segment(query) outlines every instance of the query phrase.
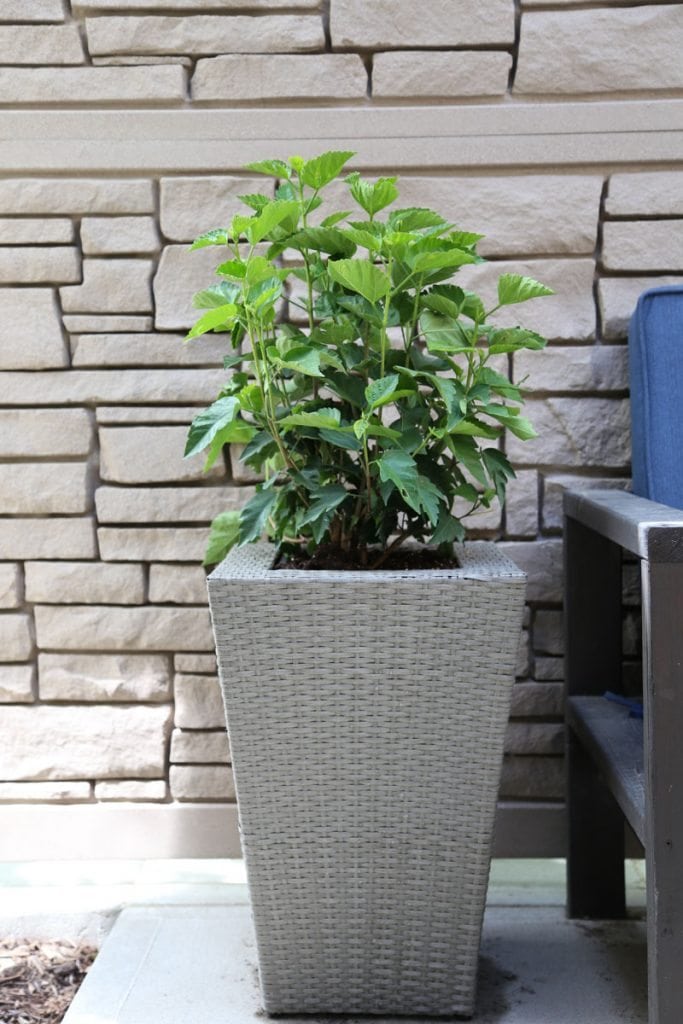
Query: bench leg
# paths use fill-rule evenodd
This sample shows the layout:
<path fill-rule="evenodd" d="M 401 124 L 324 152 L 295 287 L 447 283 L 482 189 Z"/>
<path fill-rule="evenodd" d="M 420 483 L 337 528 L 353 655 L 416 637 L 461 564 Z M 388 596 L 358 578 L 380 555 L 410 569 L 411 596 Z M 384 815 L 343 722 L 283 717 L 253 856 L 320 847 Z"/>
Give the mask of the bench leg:
<path fill-rule="evenodd" d="M 679 1024 L 683 1019 L 683 564 L 644 563 L 642 568 L 645 726 L 647 901 L 648 956 L 648 996 L 650 1024 Z"/>
<path fill-rule="evenodd" d="M 565 675 L 567 696 L 598 696 L 609 690 L 621 689 L 621 551 L 619 546 L 570 517 L 565 517 Z M 570 918 L 621 918 L 625 913 L 624 843 L 624 819 L 618 806 L 597 772 L 591 759 L 569 728 L 567 734 L 567 798 L 568 812 L 567 911 Z"/>

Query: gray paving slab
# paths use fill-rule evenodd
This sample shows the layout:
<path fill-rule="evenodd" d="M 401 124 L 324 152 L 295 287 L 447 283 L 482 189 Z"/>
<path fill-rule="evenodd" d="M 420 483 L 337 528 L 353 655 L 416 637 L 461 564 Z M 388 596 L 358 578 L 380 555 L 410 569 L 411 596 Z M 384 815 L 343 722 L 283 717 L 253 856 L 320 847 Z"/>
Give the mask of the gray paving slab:
<path fill-rule="evenodd" d="M 260 1007 L 254 938 L 248 905 L 212 906 L 183 906 L 133 907 L 123 910 L 62 1024 L 263 1024 L 264 1014 Z M 487 909 L 481 960 L 479 1005 L 473 1024 L 646 1024 L 646 952 L 643 920 L 589 924 L 566 921 L 561 907 L 547 906 L 494 906 Z M 281 1019 L 316 1024 L 316 1017 Z M 373 1019 L 374 1024 L 394 1024 L 388 1020 Z"/>

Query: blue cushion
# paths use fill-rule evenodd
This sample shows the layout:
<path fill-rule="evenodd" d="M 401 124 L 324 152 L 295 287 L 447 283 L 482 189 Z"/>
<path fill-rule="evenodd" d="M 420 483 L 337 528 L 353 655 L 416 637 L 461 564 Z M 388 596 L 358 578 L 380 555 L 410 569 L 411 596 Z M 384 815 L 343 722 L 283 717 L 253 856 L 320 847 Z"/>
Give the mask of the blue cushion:
<path fill-rule="evenodd" d="M 683 509 L 683 284 L 650 289 L 641 295 L 630 323 L 629 344 L 633 465 L 633 491 L 640 496 Z"/>

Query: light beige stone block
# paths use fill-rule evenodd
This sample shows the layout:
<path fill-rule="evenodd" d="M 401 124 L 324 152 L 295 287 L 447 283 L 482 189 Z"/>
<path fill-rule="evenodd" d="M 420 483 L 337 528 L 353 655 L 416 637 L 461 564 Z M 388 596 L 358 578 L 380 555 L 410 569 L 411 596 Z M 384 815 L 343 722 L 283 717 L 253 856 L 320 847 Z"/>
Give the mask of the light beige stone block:
<path fill-rule="evenodd" d="M 112 781 L 100 781 L 95 783 L 94 792 L 95 799 L 99 801 L 155 802 L 165 801 L 167 794 L 167 788 L 165 780 L 148 780 L 127 779 Z"/>
<path fill-rule="evenodd" d="M 551 610 L 540 610 L 535 613 L 533 629 L 533 645 L 535 651 L 553 655 L 562 655 L 564 650 L 563 618 L 561 611 Z"/>
<path fill-rule="evenodd" d="M 90 416 L 86 410 L 23 409 L 19 410 L 0 410 L 0 457 L 63 456 L 86 455 L 90 449 L 93 433 Z"/>
<path fill-rule="evenodd" d="M 172 764 L 184 764 L 231 763 L 231 755 L 228 737 L 225 730 L 213 732 L 203 731 L 187 731 L 175 728 L 172 734 L 170 759 Z"/>
<path fill-rule="evenodd" d="M 70 220 L 56 217 L 47 219 L 27 218 L 0 218 L 0 244 L 7 245 L 64 244 L 72 242 L 74 235 L 73 225 Z"/>
<path fill-rule="evenodd" d="M 607 221 L 603 228 L 603 262 L 606 270 L 647 271 L 674 271 L 683 273 L 683 219 L 658 221 Z"/>
<path fill-rule="evenodd" d="M 72 517 L 34 518 L 22 518 L 0 519 L 0 558 L 37 559 L 65 559 L 94 558 L 97 554 L 93 520 L 89 518 Z"/>
<path fill-rule="evenodd" d="M 123 608 L 111 606 L 75 606 L 61 607 L 40 605 L 35 610 L 38 645 L 43 649 L 133 651 L 212 651 L 214 647 L 208 610 L 203 608 L 179 608 L 143 607 Z"/>
<path fill-rule="evenodd" d="M 563 659 L 548 657 L 539 657 L 535 659 L 534 673 L 536 680 L 546 681 L 558 681 L 562 682 L 564 679 L 564 664 Z M 556 713 L 562 714 L 561 710 Z"/>
<path fill-rule="evenodd" d="M 190 253 L 185 245 L 172 245 L 163 249 L 153 284 L 156 310 L 155 323 L 157 329 L 172 329 L 189 328 L 200 318 L 201 312 L 193 307 L 192 300 L 195 293 L 219 281 L 215 274 L 215 269 L 223 259 L 228 258 L 227 251 L 221 247 L 209 247 Z"/>
<path fill-rule="evenodd" d="M 571 255 L 592 254 L 595 246 L 603 178 L 598 175 L 521 175 L 515 174 L 504 177 L 481 175 L 472 177 L 438 176 L 400 176 L 400 206 L 429 206 L 463 229 L 475 231 L 486 236 L 477 246 L 483 256 L 541 255 L 545 253 Z M 348 196 L 344 195 L 342 200 L 348 204 Z"/>
<path fill-rule="evenodd" d="M 86 255 L 154 254 L 161 244 L 154 217 L 130 217 L 87 217 L 81 221 L 81 240 L 83 251 Z M 147 67 L 143 72 L 148 73 Z"/>
<path fill-rule="evenodd" d="M 152 603 L 195 604 L 203 605 L 207 603 L 206 572 L 199 566 L 171 565 L 160 564 L 150 566 L 149 599 Z"/>
<path fill-rule="evenodd" d="M 72 178 L 9 178 L 0 180 L 0 209 L 4 214 L 42 214 L 51 215 L 100 213 L 121 214 L 154 213 L 154 201 L 152 181 L 122 178 L 117 179 L 76 177 Z M 26 30 L 32 34 L 37 29 L 25 25 Z"/>
<path fill-rule="evenodd" d="M 517 659 L 515 669 L 515 675 L 516 679 L 525 678 L 529 675 L 530 665 L 530 642 L 528 630 L 522 630 L 520 637 L 518 648 Z"/>
<path fill-rule="evenodd" d="M 564 697 L 562 685 L 539 684 L 538 682 L 515 683 L 512 693 L 512 715 L 525 718 L 540 717 L 553 717 L 560 718 L 563 714 Z M 539 660 L 550 660 L 548 659 L 537 659 L 537 665 Z"/>
<path fill-rule="evenodd" d="M 170 784 L 171 794 L 174 799 L 181 801 L 223 800 L 235 801 L 235 790 L 231 767 L 225 766 L 172 765 L 170 769 Z"/>
<path fill-rule="evenodd" d="M 182 334 L 97 334 L 75 335 L 71 337 L 72 365 L 78 367 L 92 367 L 158 365 L 213 365 L 222 368 L 224 356 L 232 351 L 227 334 L 208 334 L 194 339 L 186 343 Z"/>
<path fill-rule="evenodd" d="M 164 778 L 165 747 L 170 721 L 170 707 L 64 707 L 43 705 L 30 708 L 5 708 L 0 716 L 0 745 L 3 750 L 3 775 L 6 780 L 92 779 L 139 778 Z"/>
<path fill-rule="evenodd" d="M 523 15 L 520 45 L 514 91 L 518 94 L 561 94 L 623 92 L 660 89 L 668 91 L 683 87 L 683 63 L 680 58 L 683 45 L 683 9 L 679 4 L 649 5 L 635 7 L 598 8 L 587 10 L 527 12 Z"/>
<path fill-rule="evenodd" d="M 603 337 L 608 341 L 626 339 L 630 320 L 639 297 L 643 292 L 651 288 L 672 284 L 683 284 L 683 273 L 679 276 L 601 278 L 598 287 L 599 304 L 602 320 Z"/>
<path fill-rule="evenodd" d="M 72 803 L 89 801 L 91 797 L 91 784 L 86 781 L 50 781 L 48 782 L 14 782 L 0 783 L 0 802 L 7 803 L 30 803 L 34 802 L 65 803 Z"/>
<path fill-rule="evenodd" d="M 610 176 L 607 196 L 605 202 L 605 210 L 611 216 L 663 216 L 683 215 L 683 171 L 655 171 L 649 172 L 618 173 Z"/>
<path fill-rule="evenodd" d="M 39 515 L 83 513 L 89 510 L 88 465 L 84 463 L 29 463 L 0 463 L 0 515 Z"/>
<path fill-rule="evenodd" d="M 4 0 L 0 6 L 0 21 L 5 22 L 63 22 L 65 18 L 63 0 L 25 0 Z"/>
<path fill-rule="evenodd" d="M 256 53 L 305 52 L 324 49 L 325 41 L 321 17 L 300 14 L 262 17 L 201 15 L 180 17 L 162 16 L 86 18 L 86 28 L 89 48 L 92 55 L 117 54 L 170 54 L 211 55 L 222 52 Z"/>
<path fill-rule="evenodd" d="M 126 333 L 146 332 L 151 330 L 153 325 L 151 316 L 128 316 L 124 315 L 102 316 L 83 314 L 67 315 L 62 316 L 65 329 L 73 334 L 90 333 L 113 333 L 117 332 Z"/>
<path fill-rule="evenodd" d="M 32 406 L 62 404 L 71 406 L 95 403 L 122 403 L 126 404 L 190 402 L 209 403 L 216 398 L 216 370 L 184 368 L 179 370 L 162 369 L 128 370 L 123 374 L 118 370 L 72 370 L 68 374 L 61 371 L 45 371 L 41 373 L 41 389 L 37 392 L 35 372 L 5 372 L 2 376 L 4 405 Z"/>
<path fill-rule="evenodd" d="M 202 468 L 205 461 L 205 453 L 185 459 L 183 455 L 187 434 L 186 428 L 182 426 L 154 426 L 150 427 L 121 427 L 100 429 L 100 474 L 103 480 L 124 483 L 179 482 L 202 479 Z M 213 477 L 224 476 L 225 471 L 219 460 L 206 476 Z"/>
<path fill-rule="evenodd" d="M 241 508 L 254 493 L 253 488 L 245 487 L 212 487 L 178 487 L 161 491 L 156 488 L 125 488 L 101 487 L 96 490 L 95 497 L 98 520 L 103 523 L 207 523 L 222 512 Z"/>
<path fill-rule="evenodd" d="M 188 426 L 201 409 L 195 406 L 99 406 L 96 411 L 96 419 L 98 424 L 114 426 L 127 425 L 145 425 L 149 424 L 170 425 L 181 423 Z"/>
<path fill-rule="evenodd" d="M 516 380 L 525 380 L 524 387 L 534 391 L 564 392 L 579 391 L 620 391 L 628 389 L 628 354 L 625 346 L 604 345 L 600 346 L 551 346 L 542 351 L 520 351 L 514 354 L 514 375 Z"/>
<path fill-rule="evenodd" d="M 516 722 L 508 724 L 505 740 L 505 752 L 512 754 L 541 755 L 560 755 L 564 753 L 564 725 L 560 723 L 527 723 Z"/>
<path fill-rule="evenodd" d="M 534 470 L 519 470 L 515 478 L 508 482 L 505 505 L 506 533 L 511 536 L 524 537 L 535 537 L 539 527 L 539 484 L 538 473 Z"/>
<path fill-rule="evenodd" d="M 175 726 L 184 729 L 208 729 L 225 727 L 225 715 L 222 696 L 218 681 L 215 677 L 177 674 L 175 678 L 174 686 L 175 704 Z"/>
<path fill-rule="evenodd" d="M 595 338 L 596 314 L 593 296 L 594 261 L 587 259 L 548 260 L 504 261 L 462 268 L 455 280 L 459 286 L 473 290 L 480 294 L 490 309 L 497 304 L 497 281 L 501 274 L 512 273 L 530 276 L 553 288 L 555 295 L 533 299 L 518 306 L 504 308 L 490 319 L 502 326 L 519 325 L 537 332 L 551 341 L 585 342 Z"/>
<path fill-rule="evenodd" d="M 170 11 L 176 9 L 187 11 L 196 10 L 200 12 L 211 11 L 222 13 L 233 9 L 242 10 L 246 7 L 255 11 L 269 11 L 279 8 L 301 9 L 318 9 L 321 0 L 250 0 L 245 4 L 244 0 L 72 0 L 72 8 L 75 13 L 88 12 L 123 12 L 139 10 L 159 10 Z"/>
<path fill-rule="evenodd" d="M 0 248 L 0 284 L 60 284 L 79 281 L 81 274 L 81 263 L 79 250 L 74 247 L 12 247 Z"/>
<path fill-rule="evenodd" d="M 0 703 L 31 703 L 34 699 L 34 685 L 35 671 L 33 665 L 15 664 L 2 664 L 0 668 Z"/>
<path fill-rule="evenodd" d="M 152 311 L 150 282 L 153 266 L 152 261 L 144 259 L 110 259 L 88 258 L 83 261 L 83 284 L 61 287 L 60 296 L 64 312 L 91 312 L 112 313 L 123 312 L 144 313 Z"/>
<path fill-rule="evenodd" d="M 239 213 L 249 214 L 250 210 L 237 198 L 242 194 L 259 193 L 272 197 L 274 193 L 274 181 L 265 176 L 205 176 L 201 177 L 178 177 L 162 178 L 160 185 L 160 225 L 165 237 L 174 241 L 191 242 L 203 232 L 217 227 L 228 226 L 234 214 Z M 221 261 L 228 258 L 227 249 L 220 247 L 211 247 L 207 250 L 199 250 L 182 260 L 182 254 L 187 252 L 186 246 L 168 248 L 164 254 L 167 261 L 173 256 L 182 261 L 183 272 L 188 273 L 203 260 L 207 263 L 202 272 L 210 275 Z M 200 61 L 199 65 L 214 63 L 209 61 Z M 267 56 L 266 61 L 274 59 Z M 240 63 L 244 58 L 239 56 Z"/>
<path fill-rule="evenodd" d="M 537 430 L 538 438 L 523 442 L 512 436 L 507 437 L 507 453 L 514 466 L 597 467 L 624 469 L 630 462 L 630 423 L 628 401 L 619 399 L 583 398 L 554 398 L 531 400 L 525 410 Z"/>
<path fill-rule="evenodd" d="M 4 563 L 0 563 L 0 609 L 7 609 L 16 608 L 20 606 L 22 598 L 22 579 L 21 568 L 18 563 L 8 562 Z"/>
<path fill-rule="evenodd" d="M 195 654 L 181 653 L 174 656 L 174 666 L 177 672 L 183 672 L 192 674 L 201 673 L 207 673 L 215 676 L 217 671 L 217 666 L 216 659 L 214 654 Z"/>
<path fill-rule="evenodd" d="M 507 755 L 504 760 L 499 796 L 504 799 L 522 799 L 556 801 L 564 798 L 566 785 L 564 759 L 558 756 L 525 756 Z"/>
<path fill-rule="evenodd" d="M 99 702 L 164 702 L 171 696 L 169 661 L 165 655 L 124 654 L 48 654 L 40 653 L 38 657 L 40 697 L 44 701 Z"/>
<path fill-rule="evenodd" d="M 209 528 L 183 528 L 157 527 L 155 528 L 99 528 L 98 537 L 101 558 L 106 561 L 129 561 L 133 560 L 154 561 L 183 561 L 201 563 L 208 542 Z"/>
<path fill-rule="evenodd" d="M 562 541 L 558 539 L 544 539 L 531 542 L 501 542 L 498 547 L 511 558 L 513 562 L 527 574 L 527 600 L 531 602 L 558 603 L 562 601 L 562 575 L 563 571 L 562 558 Z"/>
<path fill-rule="evenodd" d="M 573 490 L 602 489 L 608 488 L 621 489 L 626 489 L 629 483 L 628 479 L 622 479 L 610 477 L 589 477 L 566 474 L 549 474 L 544 476 L 543 497 L 543 509 L 542 514 L 544 530 L 561 530 L 563 526 L 563 506 L 564 492 L 569 489 Z"/>
<path fill-rule="evenodd" d="M 0 320 L 5 338 L 0 346 L 0 369 L 41 369 L 49 367 L 60 367 L 68 365 L 68 355 L 62 334 L 60 319 L 53 292 L 47 288 L 0 288 Z M 50 252 L 49 248 L 44 250 L 25 249 L 25 253 Z M 0 249 L 0 254 L 14 253 L 18 250 Z M 21 260 L 21 265 L 26 269 L 25 263 Z"/>
<path fill-rule="evenodd" d="M 372 92 L 374 97 L 383 99 L 404 98 L 437 98 L 446 97 L 452 99 L 464 96 L 498 96 L 506 93 L 512 59 L 510 54 L 504 52 L 456 51 L 431 52 L 402 50 L 375 54 L 373 59 L 372 80 Z"/>
<path fill-rule="evenodd" d="M 0 25 L 0 52 L 3 56 L 3 62 L 14 65 L 76 65 L 85 63 L 85 55 L 77 25 L 73 23 L 62 25 L 30 25 L 26 24 Z"/>
<path fill-rule="evenodd" d="M 363 0 L 331 0 L 330 25 L 333 48 L 358 46 L 369 48 L 452 47 L 456 46 L 512 43 L 514 39 L 514 7 L 511 0 L 492 0 L 484 6 L 475 5 L 464 0 L 421 0 L 418 12 L 411 0 L 375 0 L 371 4 Z"/>
<path fill-rule="evenodd" d="M 141 604 L 144 600 L 144 578 L 142 565 L 120 565 L 85 562 L 43 562 L 26 562 L 26 600 L 36 603 L 72 604 Z"/>
<path fill-rule="evenodd" d="M 39 104 L 43 107 L 72 103 L 76 96 L 81 105 L 139 102 L 142 96 L 149 103 L 181 103 L 187 98 L 187 76 L 184 68 L 177 63 L 141 67 L 92 67 L 55 69 L 51 67 L 21 68 L 0 68 L 0 93 L 4 102 L 18 106 Z"/>
<path fill-rule="evenodd" d="M 228 100 L 232 103 L 296 99 L 309 99 L 319 101 L 361 99 L 366 96 L 368 81 L 366 69 L 359 55 L 353 54 L 280 55 L 268 54 L 228 54 L 198 61 L 191 85 L 192 98 L 196 101 Z"/>
<path fill-rule="evenodd" d="M 5 662 L 23 662 L 30 659 L 33 647 L 33 642 L 30 617 L 23 613 L 7 613 L 0 616 L 0 651 Z"/>

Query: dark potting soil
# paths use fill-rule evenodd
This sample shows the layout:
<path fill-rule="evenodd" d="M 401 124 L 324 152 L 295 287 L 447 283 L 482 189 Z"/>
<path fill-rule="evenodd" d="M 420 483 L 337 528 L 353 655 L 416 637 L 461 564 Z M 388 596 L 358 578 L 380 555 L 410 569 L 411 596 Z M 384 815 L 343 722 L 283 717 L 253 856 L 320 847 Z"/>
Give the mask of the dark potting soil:
<path fill-rule="evenodd" d="M 459 564 L 457 560 L 441 554 L 433 548 L 397 548 L 375 569 L 374 564 L 382 554 L 375 551 L 368 552 L 368 564 L 362 564 L 359 552 L 348 552 L 330 545 L 323 545 L 310 556 L 304 553 L 282 555 L 273 569 L 326 570 L 367 571 L 388 571 L 441 570 L 457 568 Z"/>

